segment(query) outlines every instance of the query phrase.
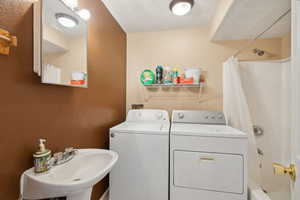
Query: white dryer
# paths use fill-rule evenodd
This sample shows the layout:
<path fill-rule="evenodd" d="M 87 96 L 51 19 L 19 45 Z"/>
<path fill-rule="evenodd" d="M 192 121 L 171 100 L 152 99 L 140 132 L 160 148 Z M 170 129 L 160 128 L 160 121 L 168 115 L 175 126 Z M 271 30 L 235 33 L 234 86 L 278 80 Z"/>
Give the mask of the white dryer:
<path fill-rule="evenodd" d="M 110 200 L 168 200 L 169 180 L 169 142 L 170 120 L 167 111 L 159 110 L 130 110 L 128 114 L 125 122 L 110 129 L 110 149 L 113 150 L 119 154 L 119 159 L 110 174 Z"/>
<path fill-rule="evenodd" d="M 175 110 L 172 115 L 172 122 L 170 136 L 170 200 L 247 200 L 247 134 L 225 125 L 225 120 L 222 112 L 202 111 L 193 111 Z"/>

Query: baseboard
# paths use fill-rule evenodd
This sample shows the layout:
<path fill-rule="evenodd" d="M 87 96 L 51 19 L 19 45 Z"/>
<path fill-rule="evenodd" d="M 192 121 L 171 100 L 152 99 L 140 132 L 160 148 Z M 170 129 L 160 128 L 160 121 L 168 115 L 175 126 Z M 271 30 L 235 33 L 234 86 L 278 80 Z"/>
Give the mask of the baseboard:
<path fill-rule="evenodd" d="M 109 200 L 109 189 L 107 189 L 103 194 L 99 200 Z"/>

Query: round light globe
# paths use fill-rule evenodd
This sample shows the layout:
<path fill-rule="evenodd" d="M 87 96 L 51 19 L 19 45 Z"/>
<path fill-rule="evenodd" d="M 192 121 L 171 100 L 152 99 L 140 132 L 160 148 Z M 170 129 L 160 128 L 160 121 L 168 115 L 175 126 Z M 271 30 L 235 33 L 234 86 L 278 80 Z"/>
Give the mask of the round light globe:
<path fill-rule="evenodd" d="M 181 16 L 185 15 L 190 12 L 194 4 L 194 0 L 173 0 L 170 4 L 170 8 L 171 12 L 175 15 Z"/>
<path fill-rule="evenodd" d="M 77 19 L 69 15 L 62 13 L 57 13 L 56 16 L 56 18 L 59 23 L 60 24 L 65 27 L 70 28 L 72 28 L 78 25 L 78 23 Z"/>
<path fill-rule="evenodd" d="M 90 19 L 91 15 L 89 10 L 85 9 L 80 9 L 82 10 L 77 11 L 77 13 L 82 19 L 86 20 L 86 21 Z"/>

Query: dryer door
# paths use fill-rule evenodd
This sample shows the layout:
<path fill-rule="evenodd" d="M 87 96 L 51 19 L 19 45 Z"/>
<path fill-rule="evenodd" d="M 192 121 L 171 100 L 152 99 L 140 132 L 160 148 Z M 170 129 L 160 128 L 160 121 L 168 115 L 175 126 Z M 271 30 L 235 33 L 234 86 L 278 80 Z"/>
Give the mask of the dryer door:
<path fill-rule="evenodd" d="M 174 150 L 174 183 L 175 187 L 181 187 L 193 189 L 205 190 L 222 192 L 240 194 L 244 194 L 244 174 L 243 170 L 244 168 L 243 163 L 244 163 L 242 155 L 227 154 L 200 152 Z"/>

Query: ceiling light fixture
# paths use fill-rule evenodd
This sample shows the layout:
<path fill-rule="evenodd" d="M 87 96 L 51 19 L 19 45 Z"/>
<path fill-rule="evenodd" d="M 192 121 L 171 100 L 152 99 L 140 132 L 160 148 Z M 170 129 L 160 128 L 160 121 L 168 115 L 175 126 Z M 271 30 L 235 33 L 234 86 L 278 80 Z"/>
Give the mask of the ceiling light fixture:
<path fill-rule="evenodd" d="M 70 15 L 63 13 L 56 13 L 55 16 L 58 22 L 63 26 L 68 28 L 72 28 L 78 25 L 79 22 L 78 21 L 76 18 Z"/>
<path fill-rule="evenodd" d="M 172 0 L 170 4 L 170 9 L 172 13 L 176 15 L 181 16 L 185 15 L 190 12 L 194 4 L 194 0 Z"/>

